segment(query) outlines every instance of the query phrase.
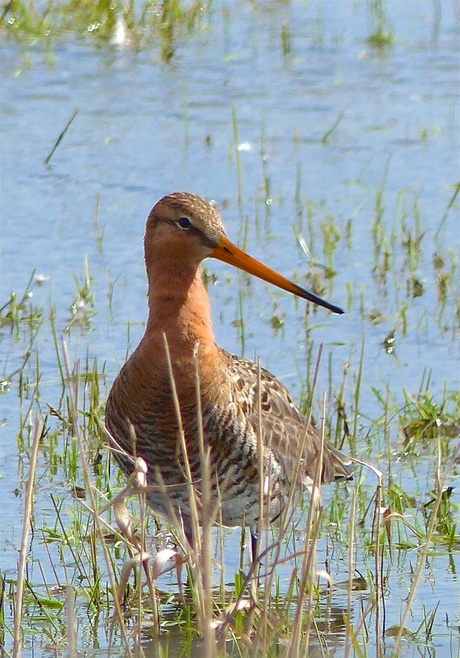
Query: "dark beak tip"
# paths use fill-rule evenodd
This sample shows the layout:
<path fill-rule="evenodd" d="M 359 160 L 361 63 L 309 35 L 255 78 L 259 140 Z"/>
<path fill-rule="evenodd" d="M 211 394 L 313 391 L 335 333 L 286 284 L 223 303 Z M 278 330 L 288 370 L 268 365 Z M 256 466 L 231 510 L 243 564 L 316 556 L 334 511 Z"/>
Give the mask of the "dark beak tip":
<path fill-rule="evenodd" d="M 307 299 L 315 304 L 316 304 L 325 308 L 334 314 L 338 315 L 342 315 L 346 312 L 340 307 L 330 303 L 316 296 L 309 293 L 310 296 Z"/>

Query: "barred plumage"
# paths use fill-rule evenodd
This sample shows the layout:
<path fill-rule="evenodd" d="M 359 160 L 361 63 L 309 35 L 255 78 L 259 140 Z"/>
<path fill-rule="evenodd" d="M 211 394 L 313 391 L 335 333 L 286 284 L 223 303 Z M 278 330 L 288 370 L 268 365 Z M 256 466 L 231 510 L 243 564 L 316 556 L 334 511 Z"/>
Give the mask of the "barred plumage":
<path fill-rule="evenodd" d="M 130 456 L 143 456 L 149 467 L 149 484 L 165 483 L 167 494 L 159 489 L 149 494 L 149 504 L 157 512 L 167 517 L 171 504 L 182 516 L 186 533 L 191 534 L 190 510 L 167 359 L 164 336 L 168 345 L 194 486 L 199 492 L 201 475 L 196 394 L 196 358 L 198 362 L 204 442 L 210 449 L 212 502 L 219 506 L 218 522 L 231 526 L 245 523 L 252 527 L 258 522 L 260 481 L 265 482 L 263 496 L 267 515 L 271 520 L 280 514 L 289 495 L 294 473 L 299 472 L 298 484 L 293 484 L 299 492 L 314 477 L 322 453 L 321 478 L 323 483 L 350 478 L 351 461 L 330 445 L 321 446 L 320 436 L 309 424 L 291 399 L 287 390 L 275 377 L 249 360 L 230 355 L 215 344 L 212 330 L 208 297 L 201 279 L 201 261 L 209 256 L 231 263 L 284 289 L 338 313 L 342 311 L 270 270 L 245 254 L 229 241 L 216 209 L 201 198 L 186 193 L 176 193 L 163 198 L 153 208 L 148 218 L 145 237 L 145 256 L 148 279 L 149 314 L 144 336 L 114 382 L 106 404 L 106 425 L 113 438 Z M 116 453 L 120 465 L 127 474 L 132 470 L 132 461 Z M 263 464 L 259 463 L 258 436 L 263 440 Z M 260 398 L 262 427 L 258 428 Z"/>

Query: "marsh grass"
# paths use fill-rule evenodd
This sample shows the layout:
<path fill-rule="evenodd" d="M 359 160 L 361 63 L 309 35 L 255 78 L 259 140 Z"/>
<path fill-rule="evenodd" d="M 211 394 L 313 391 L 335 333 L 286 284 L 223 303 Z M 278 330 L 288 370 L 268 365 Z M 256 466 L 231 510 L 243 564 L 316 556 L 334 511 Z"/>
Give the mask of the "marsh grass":
<path fill-rule="evenodd" d="M 339 646 L 346 656 L 363 656 L 371 637 L 374 656 L 399 655 L 405 642 L 432 642 L 438 607 L 426 605 L 416 614 L 416 592 L 425 579 L 424 567 L 436 555 L 450 556 L 460 549 L 458 516 L 446 478 L 458 471 L 459 391 L 446 388 L 433 395 L 431 371 L 422 372 L 418 390 L 396 389 L 388 383 L 372 388 L 377 414 L 363 413 L 363 377 L 366 366 L 366 329 L 382 326 L 383 346 L 388 355 L 398 332 L 404 337 L 411 331 L 425 333 L 421 319 L 409 330 L 406 316 L 414 300 L 412 281 L 432 253 L 432 269 L 427 282 L 439 294 L 430 318 L 454 342 L 460 333 L 460 316 L 456 291 L 458 255 L 436 235 L 429 243 L 420 215 L 417 191 L 400 191 L 395 199 L 392 221 L 387 221 L 389 199 L 384 188 L 389 162 L 375 197 L 375 219 L 368 238 L 374 247 L 370 276 L 377 290 L 376 299 L 396 310 L 390 318 L 361 301 L 363 336 L 360 346 L 352 346 L 338 383 L 331 351 L 315 348 L 316 316 L 305 313 L 304 362 L 298 366 L 302 409 L 329 440 L 346 452 L 376 461 L 384 476 L 356 463 L 354 484 L 322 492 L 328 503 L 321 502 L 318 484 L 313 484 L 312 500 L 306 495 L 298 510 L 293 505 L 271 528 L 261 520 L 258 536 L 258 560 L 252 565 L 248 558 L 248 535 L 242 531 L 237 566 L 228 573 L 227 532 L 213 527 L 219 517 L 204 486 L 198 499 L 189 474 L 189 496 L 195 508 L 192 543 L 184 534 L 180 520 L 172 514 L 165 531 L 146 507 L 145 463 L 133 462 L 133 475 L 127 484 L 110 458 L 112 446 L 103 425 L 104 402 L 111 378 L 89 349 L 83 358 L 69 356 L 69 343 L 91 329 L 99 309 L 94 279 L 87 261 L 82 273 L 74 278 L 75 291 L 59 321 L 53 306 L 46 310 L 32 295 L 44 281 L 33 271 L 21 293 L 12 292 L 0 308 L 0 328 L 13 353 L 20 351 L 19 367 L 13 357 L 2 365 L 3 391 L 17 386 L 20 411 L 17 444 L 24 491 L 23 521 L 16 578 L 3 573 L 0 586 L 5 655 L 19 655 L 22 645 L 30 654 L 36 642 L 76 656 L 85 638 L 129 655 L 140 656 L 151 642 L 162 655 L 174 655 L 176 645 L 185 656 L 199 650 L 207 656 L 304 656 L 309 648 L 326 657 L 331 647 Z M 333 290 L 338 245 L 353 244 L 354 223 L 336 218 L 324 205 L 302 197 L 299 166 L 294 200 L 298 215 L 293 231 L 309 270 L 307 284 L 321 294 Z M 50 402 L 43 387 L 40 345 L 45 341 L 53 346 L 58 396 Z M 396 566 L 411 573 L 398 621 L 386 613 Z M 247 285 L 238 287 L 236 325 L 243 352 L 246 338 Z M 202 482 L 209 482 L 209 452 L 201 433 Z M 263 166 L 262 202 L 273 201 L 268 166 Z M 317 402 L 317 381 L 320 369 L 328 371 L 327 395 Z M 49 499 L 49 510 L 41 520 L 34 510 L 34 500 Z M 409 489 L 398 470 L 402 462 L 417 486 Z M 241 213 L 241 240 L 247 239 L 248 218 Z M 422 459 L 430 463 L 423 480 L 416 474 Z M 275 298 L 272 313 L 266 320 L 278 332 L 272 318 L 278 313 Z M 239 143 L 236 111 L 234 115 L 235 144 Z M 261 131 L 262 154 L 270 147 Z M 453 197 L 446 200 L 446 214 L 456 202 Z M 322 254 L 323 263 L 315 262 L 310 253 Z M 350 287 L 350 306 L 356 294 L 356 285 Z M 95 240 L 100 239 L 96 207 Z M 181 444 L 187 464 L 185 440 Z"/>
<path fill-rule="evenodd" d="M 318 484 L 313 483 L 312 504 L 305 500 L 305 514 L 292 516 L 293 507 L 271 528 L 260 521 L 257 563 L 251 565 L 245 547 L 247 536 L 241 535 L 239 569 L 228 577 L 225 568 L 225 533 L 211 531 L 219 512 L 209 506 L 209 492 L 203 487 L 199 503 L 190 476 L 189 493 L 196 509 L 192 544 L 185 536 L 177 516 L 166 533 L 157 531 L 146 505 L 145 465 L 140 461 L 133 465 L 133 476 L 126 485 L 115 473 L 102 420 L 104 371 L 100 371 L 96 359 L 71 362 L 65 340 L 55 340 L 57 372 L 61 372 L 62 390 L 58 405 L 48 407 L 49 417 L 43 418 L 31 407 L 28 415 L 37 419 L 24 424 L 23 443 L 28 462 L 22 534 L 16 579 L 2 577 L 5 646 L 12 637 L 12 655 L 20 656 L 21 645 L 31 646 L 39 627 L 48 644 L 77 656 L 83 628 L 91 628 L 95 639 L 105 626 L 108 644 L 134 656 L 143 655 L 145 643 L 156 642 L 165 656 L 177 642 L 187 656 L 198 650 L 209 656 L 304 656 L 309 646 L 327 656 L 329 646 L 342 636 L 345 656 L 362 656 L 369 636 L 375 637 L 375 655 L 383 656 L 391 639 L 395 657 L 409 636 L 414 641 L 431 637 L 437 609 L 426 608 L 417 629 L 408 630 L 408 617 L 430 552 L 456 550 L 460 542 L 445 476 L 457 468 L 458 450 L 446 442 L 458 425 L 458 395 L 447 392 L 438 404 L 428 395 L 430 378 L 425 376 L 416 397 L 406 393 L 404 407 L 392 411 L 391 396 L 380 397 L 383 417 L 375 422 L 376 431 L 385 431 L 394 412 L 405 438 L 401 449 L 413 453 L 421 446 L 437 460 L 430 489 L 419 504 L 390 478 L 380 476 L 375 485 L 366 484 L 363 471 L 357 464 L 354 484 L 347 490 L 335 491 L 326 508 L 320 501 Z M 349 368 L 344 368 L 342 384 L 336 394 L 335 411 L 323 399 L 320 425 L 339 445 L 344 439 L 353 452 L 359 427 L 360 390 L 364 358 L 364 342 L 352 391 L 347 393 Z M 417 556 L 399 624 L 386 625 L 386 585 L 394 559 L 403 560 L 415 549 Z M 49 494 L 55 521 L 39 527 L 34 523 L 33 502 L 37 494 L 37 455 L 41 455 L 40 482 L 64 472 L 66 485 Z M 203 482 L 209 482 L 209 451 L 202 439 L 200 446 Z M 342 554 L 344 581 L 336 582 L 329 566 Z M 43 545 L 34 571 L 25 565 L 35 545 Z M 27 326 L 35 310 L 29 309 L 14 320 Z M 309 375 L 313 400 L 319 359 Z M 346 409 L 351 399 L 354 415 L 348 419 Z M 323 559 L 325 543 L 334 554 Z M 25 362 L 23 377 L 31 364 Z M 56 331 L 52 315 L 51 334 Z M 343 604 L 335 601 L 343 593 Z"/>
<path fill-rule="evenodd" d="M 43 163 L 47 166 L 51 160 L 55 152 L 59 146 L 65 135 L 69 129 L 72 123 L 76 117 L 80 109 L 75 108 L 71 116 L 63 129 L 60 133 L 56 141 L 51 150 Z"/>
<path fill-rule="evenodd" d="M 208 8 L 208 3 L 198 2 L 182 2 L 178 0 L 166 0 L 160 3 L 150 1 L 138 3 L 132 2 L 94 2 L 90 0 L 70 0 L 58 3 L 51 1 L 40 3 L 29 0 L 11 0 L 4 4 L 0 17 L 0 28 L 6 37 L 22 43 L 39 40 L 46 45 L 50 53 L 55 42 L 65 36 L 73 36 L 81 40 L 86 40 L 96 45 L 127 46 L 135 50 L 154 45 L 158 47 L 159 57 L 164 61 L 168 61 L 174 56 L 179 38 L 197 30 L 202 24 Z"/>
<path fill-rule="evenodd" d="M 10 0 L 4 4 L 0 14 L 0 29 L 6 37 L 22 45 L 39 41 L 46 46 L 49 62 L 53 57 L 53 47 L 61 38 L 72 37 L 99 46 L 125 46 L 135 51 L 154 47 L 160 61 L 168 62 L 174 58 L 184 39 L 204 32 L 213 20 L 215 12 L 214 3 L 197 0 L 167 0 L 118 1 L 67 0 L 63 2 L 48 1 L 44 3 L 33 0 Z M 390 15 L 391 5 L 384 0 L 366 0 L 366 11 L 368 27 L 367 43 L 377 51 L 383 51 L 395 42 L 396 34 Z M 287 10 L 287 17 L 277 29 L 276 41 L 282 56 L 287 59 L 295 56 L 295 41 L 292 31 L 290 14 Z M 322 2 L 317 1 L 310 9 L 312 26 L 311 41 L 317 46 L 323 46 L 327 38 Z M 437 39 L 441 13 L 437 1 L 433 17 L 433 42 Z M 263 13 L 266 9 L 263 2 L 247 1 L 253 12 Z M 228 30 L 230 11 L 223 5 L 224 30 Z M 341 119 L 339 119 L 323 137 L 324 144 Z"/>
<path fill-rule="evenodd" d="M 389 15 L 388 4 L 383 0 L 367 0 L 368 12 L 369 32 L 368 43 L 373 47 L 377 49 L 382 49 L 392 44 L 394 40 L 394 30 Z"/>
<path fill-rule="evenodd" d="M 27 327 L 30 333 L 37 329 L 41 323 L 43 318 L 43 309 L 39 306 L 32 304 L 33 289 L 42 283 L 42 279 L 36 275 L 35 269 L 31 275 L 27 283 L 23 292 L 18 294 L 15 290 L 11 292 L 9 298 L 0 308 L 0 329 L 4 331 L 7 329 L 18 339 L 20 330 Z"/>
<path fill-rule="evenodd" d="M 417 606 L 416 593 L 427 577 L 424 571 L 436 555 L 451 561 L 460 549 L 458 514 L 447 479 L 458 472 L 458 429 L 460 425 L 459 390 L 433 388 L 433 372 L 423 370 L 417 391 L 386 381 L 367 381 L 369 333 L 378 329 L 380 345 L 388 358 L 396 358 L 403 339 L 413 334 L 422 344 L 430 335 L 428 323 L 455 345 L 460 333 L 459 254 L 441 239 L 447 218 L 457 205 L 458 186 L 446 195 L 445 210 L 433 235 L 424 228 L 417 190 L 400 190 L 392 198 L 386 187 L 391 160 L 387 162 L 374 197 L 374 216 L 367 238 L 371 246 L 368 277 L 374 293 L 366 297 L 357 281 L 346 282 L 348 308 L 354 306 L 363 331 L 361 343 L 349 346 L 348 359 L 337 368 L 332 345 L 318 348 L 315 339 L 320 322 L 312 311 L 306 311 L 297 366 L 301 408 L 327 438 L 342 450 L 376 463 L 380 472 L 356 463 L 353 483 L 322 491 L 314 482 L 313 491 L 271 526 L 260 522 L 256 563 L 248 561 L 248 534 L 242 531 L 239 545 L 222 529 L 213 527 L 219 516 L 204 486 L 199 497 L 188 474 L 189 497 L 195 510 L 191 543 L 172 510 L 170 525 L 160 524 L 146 507 L 146 464 L 133 462 L 133 475 L 127 483 L 111 459 L 112 444 L 103 424 L 104 402 L 114 374 L 88 350 L 80 355 L 74 345 L 93 329 L 101 304 L 89 263 L 74 278 L 74 291 L 58 316 L 55 307 L 44 308 L 32 295 L 44 281 L 33 271 L 21 292 L 12 292 L 0 306 L 0 332 L 12 356 L 2 362 L 2 392 L 17 391 L 19 408 L 17 439 L 19 485 L 25 492 L 17 574 L 0 574 L 0 631 L 6 655 L 33 654 L 37 645 L 46 653 L 76 655 L 87 647 L 110 647 L 111 654 L 141 656 L 154 646 L 158 655 L 257 656 L 298 658 L 310 652 L 327 657 L 337 646 L 344 656 L 399 655 L 412 642 L 418 647 L 435 640 L 438 604 Z M 294 235 L 303 264 L 291 276 L 323 296 L 334 291 L 338 249 L 350 251 L 358 238 L 353 219 L 337 217 L 325 203 L 303 197 L 301 164 L 296 167 Z M 270 236 L 270 208 L 284 201 L 276 196 L 267 156 L 271 146 L 262 126 L 261 139 L 262 184 L 255 198 L 260 212 L 255 230 L 259 241 Z M 233 157 L 236 165 L 240 222 L 239 242 L 245 247 L 251 226 L 243 204 L 246 194 L 240 152 L 237 107 L 233 107 Z M 241 354 L 247 349 L 247 320 L 251 299 L 249 282 L 243 277 L 236 293 L 234 319 Z M 43 385 L 42 344 L 53 345 L 54 399 Z M 429 316 L 413 314 L 414 306 L 431 286 L 438 296 Z M 274 295 L 270 312 L 263 319 L 275 333 L 283 331 L 283 320 Z M 397 612 L 387 610 L 401 571 L 407 580 Z M 209 482 L 209 451 L 200 431 L 202 482 Z M 104 234 L 99 228 L 99 203 L 97 198 L 93 233 L 100 249 Z M 327 371 L 324 397 L 317 384 L 319 370 Z M 128 324 L 126 354 L 130 352 L 131 336 Z M 115 283 L 108 284 L 109 307 Z M 372 413 L 362 399 L 372 397 Z M 182 448 L 186 464 L 188 456 L 182 432 Z M 227 567 L 229 542 L 232 568 Z M 38 513 L 34 501 L 47 509 Z"/>
<path fill-rule="evenodd" d="M 430 348 L 432 326 L 454 347 L 460 339 L 459 253 L 443 237 L 447 222 L 458 209 L 459 182 L 446 193 L 444 211 L 428 232 L 417 189 L 388 190 L 389 158 L 374 196 L 374 211 L 369 233 L 368 285 L 373 294 L 365 295 L 358 280 L 346 281 L 347 308 L 354 308 L 362 327 L 362 342 L 349 348 L 349 358 L 337 368 L 332 346 L 318 349 L 315 340 L 318 325 L 314 313 L 306 313 L 297 370 L 301 406 L 324 435 L 339 448 L 377 464 L 383 475 L 356 463 L 354 483 L 322 491 L 313 484 L 313 506 L 308 495 L 271 527 L 260 521 L 257 562 L 251 565 L 248 554 L 249 535 L 242 531 L 239 545 L 227 530 L 212 526 L 219 516 L 204 487 L 199 502 L 190 478 L 189 496 L 196 509 L 192 543 L 188 541 L 178 517 L 165 527 L 146 507 L 145 463 L 133 463 L 133 476 L 127 483 L 111 459 L 110 439 L 103 426 L 104 401 L 113 376 L 90 350 L 78 355 L 77 342 L 94 328 L 101 303 L 89 263 L 74 276 L 74 291 L 62 312 L 34 301 L 45 279 L 33 271 L 19 291 L 11 292 L 0 303 L 0 337 L 3 344 L 0 395 L 17 395 L 17 480 L 22 512 L 20 537 L 9 540 L 18 558 L 16 568 L 0 573 L 0 646 L 4 656 L 61 655 L 76 656 L 91 650 L 109 655 L 297 657 L 309 655 L 398 656 L 412 649 L 422 656 L 434 657 L 439 636 L 439 601 L 417 602 L 417 594 L 428 580 L 439 599 L 444 595 L 434 560 L 444 558 L 453 581 L 460 546 L 459 513 L 450 485 L 459 468 L 460 391 L 432 384 L 444 374 L 422 371 L 415 391 L 393 381 L 370 382 L 365 378 L 371 332 L 379 331 L 380 350 L 395 360 L 409 336 Z M 170 62 L 185 39 L 204 32 L 213 14 L 213 2 L 37 2 L 13 0 L 3 4 L 0 19 L 1 36 L 19 44 L 27 61 L 28 44 L 41 43 L 50 62 L 55 44 L 70 36 L 99 47 L 153 48 L 159 61 Z M 301 162 L 294 173 L 295 236 L 303 262 L 291 276 L 323 295 L 333 291 L 338 250 L 351 254 L 358 235 L 353 216 L 339 217 L 325 202 L 303 196 Z M 284 204 L 277 192 L 270 159 L 272 148 L 264 125 L 260 130 L 261 184 L 254 198 L 257 240 L 270 236 L 272 208 Z M 368 44 L 383 53 L 397 38 L 387 2 L 368 0 Z M 250 225 L 244 202 L 248 195 L 242 163 L 238 107 L 234 105 L 231 156 L 235 163 L 241 246 L 249 242 Z M 233 321 L 242 354 L 247 350 L 250 284 L 240 279 Z M 296 36 L 289 21 L 277 26 L 277 38 L 283 58 L 296 57 Z M 321 2 L 314 7 L 313 41 L 321 46 L 327 39 Z M 44 381 L 44 345 L 54 347 L 53 394 Z M 274 295 L 268 321 L 274 335 L 284 332 L 284 319 Z M 445 620 L 453 657 L 459 644 L 458 619 Z M 317 140 L 326 148 L 342 125 L 340 114 Z M 430 312 L 413 313 L 430 288 L 437 292 Z M 203 482 L 209 482 L 209 453 L 203 439 L 200 445 Z M 100 251 L 104 245 L 97 197 L 93 228 Z M 433 41 L 439 29 L 442 5 L 434 1 Z M 326 397 L 316 384 L 318 369 L 327 370 Z M 48 163 L 71 125 L 72 118 L 49 149 Z M 230 43 L 230 9 L 223 8 L 224 38 Z M 189 118 L 185 116 L 185 141 L 189 140 Z M 131 336 L 128 324 L 126 355 L 130 352 Z M 114 281 L 106 293 L 111 307 Z"/>

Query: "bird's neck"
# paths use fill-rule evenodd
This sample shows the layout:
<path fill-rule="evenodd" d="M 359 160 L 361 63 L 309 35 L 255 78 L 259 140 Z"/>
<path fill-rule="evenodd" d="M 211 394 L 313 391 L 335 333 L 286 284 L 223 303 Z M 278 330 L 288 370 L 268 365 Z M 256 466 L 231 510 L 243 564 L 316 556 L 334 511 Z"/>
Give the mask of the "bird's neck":
<path fill-rule="evenodd" d="M 218 349 L 215 344 L 212 327 L 209 299 L 201 277 L 201 267 L 186 264 L 169 266 L 159 259 L 148 270 L 149 287 L 149 315 L 143 342 L 145 347 L 152 352 L 158 368 L 163 369 L 167 366 L 165 343 L 166 339 L 172 362 L 176 370 L 183 369 L 190 370 L 195 367 L 195 353 L 197 348 L 200 363 L 211 363 L 218 355 Z"/>

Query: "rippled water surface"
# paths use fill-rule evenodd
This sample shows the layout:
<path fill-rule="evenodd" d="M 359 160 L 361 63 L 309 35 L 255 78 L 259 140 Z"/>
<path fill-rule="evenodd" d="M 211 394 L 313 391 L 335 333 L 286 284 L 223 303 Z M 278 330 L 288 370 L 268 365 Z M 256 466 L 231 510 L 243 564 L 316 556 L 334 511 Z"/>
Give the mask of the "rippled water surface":
<path fill-rule="evenodd" d="M 181 36 L 171 62 L 162 62 L 155 46 L 136 52 L 126 43 L 95 48 L 88 40 L 59 39 L 48 54 L 38 41 L 23 48 L 5 39 L 1 44 L 1 306 L 14 290 L 20 296 L 34 270 L 39 279 L 31 297 L 47 318 L 54 308 L 56 333 L 64 335 L 72 359 L 98 361 L 105 393 L 125 358 L 141 337 L 147 310 L 142 244 L 145 219 L 153 203 L 169 191 L 190 191 L 217 201 L 230 238 L 285 275 L 301 280 L 311 269 L 296 237 L 302 234 L 314 261 L 332 268 L 334 275 L 324 280 L 323 296 L 347 309 L 341 318 L 319 310 L 305 318 L 305 304 L 212 260 L 205 265 L 215 281 L 210 287 L 216 338 L 225 349 L 259 359 L 299 397 L 305 391 L 306 361 L 325 343 L 317 399 L 340 385 L 344 363 L 350 364 L 350 390 L 355 383 L 364 340 L 364 360 L 359 405 L 359 453 L 385 470 L 394 450 L 392 476 L 406 492 L 426 502 L 434 485 L 432 455 L 403 460 L 397 424 L 388 424 L 390 452 L 373 442 L 382 408 L 376 392 L 402 406 L 404 389 L 416 396 L 424 378 L 434 399 L 460 387 L 459 331 L 457 318 L 460 230 L 458 199 L 450 205 L 459 176 L 459 19 L 455 2 L 387 2 L 395 38 L 393 44 L 378 49 L 367 41 L 370 29 L 368 8 L 362 2 L 215 3 L 209 17 L 189 34 Z M 1 402 L 0 497 L 3 506 L 0 528 L 0 569 L 11 578 L 15 572 L 23 501 L 24 455 L 17 437 L 21 423 L 34 417 L 34 366 L 39 372 L 39 404 L 44 413 L 59 404 L 61 386 L 51 330 L 38 330 L 28 369 L 28 395 L 19 397 L 18 371 L 30 342 L 30 333 L 13 335 L 6 326 L 1 329 L 1 375 L 6 383 Z M 405 656 L 459 656 L 459 548 L 430 555 L 409 626 L 416 631 L 426 610 L 437 608 L 432 639 L 425 645 L 407 643 Z M 387 626 L 398 624 L 417 551 L 389 569 Z M 54 523 L 50 491 L 66 492 L 68 484 L 57 467 L 55 481 L 38 481 L 34 515 L 38 525 Z M 67 332 L 78 282 L 88 268 L 94 300 L 85 322 L 75 322 Z M 441 305 L 433 263 L 434 254 L 441 254 L 447 268 L 456 266 L 456 280 Z M 44 161 L 75 108 L 79 111 L 47 167 Z M 227 540 L 229 574 L 235 566 L 237 532 Z M 345 579 L 346 562 L 338 562 L 336 578 Z M 458 525 L 459 493 L 455 488 L 452 497 Z M 282 25 L 289 35 L 289 48 L 282 48 Z M 420 237 L 419 249 L 408 249 L 409 238 Z M 450 472 L 446 484 L 458 485 L 458 473 Z M 45 549 L 33 559 L 47 564 Z M 39 582 L 39 569 L 35 561 L 32 575 Z M 340 634 L 334 652 L 342 652 Z"/>

